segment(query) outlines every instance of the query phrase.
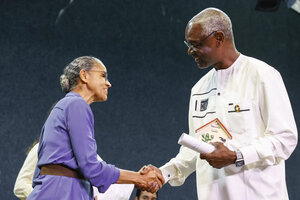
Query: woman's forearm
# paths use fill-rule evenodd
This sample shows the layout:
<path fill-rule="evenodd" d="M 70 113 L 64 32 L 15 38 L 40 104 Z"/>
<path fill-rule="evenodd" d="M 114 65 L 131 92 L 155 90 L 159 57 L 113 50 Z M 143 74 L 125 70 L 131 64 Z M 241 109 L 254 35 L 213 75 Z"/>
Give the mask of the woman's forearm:
<path fill-rule="evenodd" d="M 120 176 L 117 182 L 117 184 L 138 184 L 142 181 L 142 177 L 139 173 L 132 171 L 120 169 Z"/>

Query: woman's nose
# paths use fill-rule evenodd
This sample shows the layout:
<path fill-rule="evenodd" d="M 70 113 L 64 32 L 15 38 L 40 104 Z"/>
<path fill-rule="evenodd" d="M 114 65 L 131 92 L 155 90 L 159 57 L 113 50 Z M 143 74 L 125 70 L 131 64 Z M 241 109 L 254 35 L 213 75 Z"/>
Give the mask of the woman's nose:
<path fill-rule="evenodd" d="M 110 82 L 108 81 L 110 80 L 106 80 L 106 86 L 107 84 L 109 88 L 112 86 Z"/>

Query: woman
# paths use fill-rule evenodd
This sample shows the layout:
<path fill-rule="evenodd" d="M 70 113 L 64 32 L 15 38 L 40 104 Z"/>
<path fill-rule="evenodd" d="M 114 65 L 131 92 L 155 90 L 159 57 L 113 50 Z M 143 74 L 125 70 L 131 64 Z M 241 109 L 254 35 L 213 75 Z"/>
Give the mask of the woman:
<path fill-rule="evenodd" d="M 89 105 L 94 102 L 103 101 L 107 101 L 108 90 L 111 86 L 107 78 L 107 72 L 106 68 L 101 61 L 94 57 L 84 56 L 74 60 L 64 69 L 64 73 L 61 77 L 61 82 L 62 90 L 68 94 L 56 104 L 51 112 L 42 129 L 38 151 L 38 161 L 33 185 L 34 189 L 27 199 L 30 200 L 39 199 L 93 200 L 93 194 L 92 186 L 98 187 L 99 192 L 105 192 L 111 184 L 116 183 L 122 184 L 126 183 L 133 184 L 140 188 L 145 189 L 151 192 L 156 192 L 162 185 L 164 181 L 161 175 L 151 170 L 148 174 L 142 175 L 136 172 L 119 169 L 112 165 L 102 162 L 97 159 L 97 146 L 94 137 L 94 123 L 93 114 Z"/>
<path fill-rule="evenodd" d="M 32 185 L 33 177 L 36 165 L 37 165 L 38 159 L 38 152 L 39 140 L 36 140 L 29 149 L 27 153 L 27 156 L 24 162 L 22 167 L 19 172 L 16 180 L 14 188 L 14 192 L 15 196 L 22 200 L 25 200 L 33 190 Z M 132 192 L 134 186 L 131 184 L 112 184 L 105 193 L 99 193 L 98 188 L 94 187 L 93 186 L 94 196 L 95 200 L 127 200 L 129 199 Z M 101 157 L 97 154 L 97 159 L 102 161 Z"/>

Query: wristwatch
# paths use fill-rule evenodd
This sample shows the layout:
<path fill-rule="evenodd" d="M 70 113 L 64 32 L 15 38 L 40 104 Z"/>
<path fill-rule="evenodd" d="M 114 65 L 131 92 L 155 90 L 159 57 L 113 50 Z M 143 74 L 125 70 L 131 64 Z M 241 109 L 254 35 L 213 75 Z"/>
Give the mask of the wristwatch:
<path fill-rule="evenodd" d="M 237 158 L 235 162 L 236 167 L 240 167 L 244 165 L 244 159 L 242 154 L 240 150 L 236 150 L 235 153 L 236 151 L 236 156 Z"/>

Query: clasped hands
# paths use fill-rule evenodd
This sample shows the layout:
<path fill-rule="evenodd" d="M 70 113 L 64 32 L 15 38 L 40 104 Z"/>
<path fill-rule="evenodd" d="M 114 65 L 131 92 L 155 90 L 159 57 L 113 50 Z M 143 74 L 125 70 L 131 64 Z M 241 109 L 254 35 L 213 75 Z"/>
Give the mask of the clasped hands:
<path fill-rule="evenodd" d="M 149 165 L 141 168 L 138 173 L 139 173 L 141 178 L 140 179 L 135 185 L 135 187 L 139 189 L 149 191 L 147 192 L 155 193 L 162 187 L 165 182 L 165 181 L 161 172 L 159 169 L 151 165 Z"/>
<path fill-rule="evenodd" d="M 142 167 L 138 173 L 139 173 L 141 177 L 139 181 L 135 183 L 135 187 L 139 189 L 148 191 L 149 192 L 154 193 L 158 191 L 163 185 L 165 182 L 162 173 L 159 169 L 154 166 L 150 165 Z M 209 154 L 202 153 L 200 154 L 200 158 L 206 160 L 212 167 L 220 169 L 221 168 L 235 163 L 236 159 L 236 155 L 234 151 L 232 151 L 226 147 L 223 143 L 219 142 L 216 142 L 211 144 L 215 146 L 215 150 L 211 153 L 207 153 Z"/>

